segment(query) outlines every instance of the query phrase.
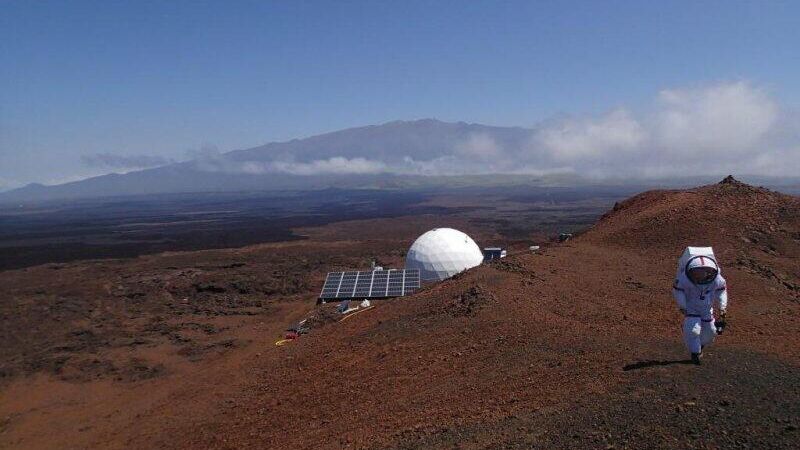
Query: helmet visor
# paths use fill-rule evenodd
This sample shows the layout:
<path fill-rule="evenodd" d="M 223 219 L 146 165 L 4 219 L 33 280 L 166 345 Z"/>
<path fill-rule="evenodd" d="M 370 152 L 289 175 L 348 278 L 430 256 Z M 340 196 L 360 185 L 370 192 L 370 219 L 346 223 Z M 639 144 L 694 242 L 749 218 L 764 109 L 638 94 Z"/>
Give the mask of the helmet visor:
<path fill-rule="evenodd" d="M 717 274 L 717 270 L 712 267 L 695 267 L 688 270 L 687 276 L 693 283 L 698 284 L 708 284 L 716 278 Z"/>

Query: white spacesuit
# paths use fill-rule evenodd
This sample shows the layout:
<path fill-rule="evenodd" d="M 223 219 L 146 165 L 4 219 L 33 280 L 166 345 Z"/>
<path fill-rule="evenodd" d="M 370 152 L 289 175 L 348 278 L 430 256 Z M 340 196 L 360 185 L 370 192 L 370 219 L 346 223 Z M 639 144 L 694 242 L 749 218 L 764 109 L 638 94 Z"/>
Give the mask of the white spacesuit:
<path fill-rule="evenodd" d="M 675 282 L 673 286 L 673 295 L 679 308 L 684 315 L 683 332 L 684 342 L 691 353 L 692 361 L 699 365 L 703 347 L 711 343 L 714 339 L 717 333 L 714 316 L 714 304 L 718 307 L 721 317 L 725 318 L 727 306 L 727 287 L 711 247 L 688 247 L 679 260 Z"/>

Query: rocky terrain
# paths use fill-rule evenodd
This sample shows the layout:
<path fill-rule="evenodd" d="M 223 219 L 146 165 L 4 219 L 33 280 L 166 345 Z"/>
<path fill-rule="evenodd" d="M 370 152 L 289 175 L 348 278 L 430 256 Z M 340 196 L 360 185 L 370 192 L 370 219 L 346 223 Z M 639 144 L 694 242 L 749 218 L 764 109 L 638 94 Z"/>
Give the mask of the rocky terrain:
<path fill-rule="evenodd" d="M 412 217 L 342 223 L 364 232 L 358 240 L 346 241 L 328 227 L 308 230 L 308 241 L 268 244 L 240 249 L 153 255 L 126 261 L 79 262 L 2 272 L 3 393 L 0 397 L 0 445 L 5 447 L 208 448 L 795 448 L 800 435 L 800 199 L 726 179 L 722 183 L 681 191 L 649 191 L 619 203 L 584 234 L 535 254 L 512 247 L 511 255 L 426 288 L 411 297 L 378 302 L 376 307 L 342 322 L 328 322 L 284 346 L 273 345 L 286 325 L 308 316 L 324 270 L 365 265 L 371 256 L 388 265 L 400 265 L 409 239 L 432 224 Z M 669 294 L 677 258 L 686 245 L 713 245 L 729 284 L 729 327 L 706 352 L 703 366 L 689 365 L 680 338 L 681 318 Z M 466 223 L 449 224 L 480 236 L 487 231 Z M 380 229 L 398 230 L 394 241 L 377 238 Z"/>

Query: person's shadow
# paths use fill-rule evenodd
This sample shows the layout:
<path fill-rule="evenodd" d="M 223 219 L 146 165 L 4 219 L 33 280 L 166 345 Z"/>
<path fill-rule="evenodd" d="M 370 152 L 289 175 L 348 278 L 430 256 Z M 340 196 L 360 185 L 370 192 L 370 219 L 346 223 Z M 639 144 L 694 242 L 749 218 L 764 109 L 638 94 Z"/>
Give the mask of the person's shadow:
<path fill-rule="evenodd" d="M 623 367 L 623 371 L 637 370 L 640 369 L 659 366 L 665 366 L 679 364 L 693 364 L 692 359 L 685 359 L 683 360 L 652 360 L 642 361 L 626 365 Z"/>

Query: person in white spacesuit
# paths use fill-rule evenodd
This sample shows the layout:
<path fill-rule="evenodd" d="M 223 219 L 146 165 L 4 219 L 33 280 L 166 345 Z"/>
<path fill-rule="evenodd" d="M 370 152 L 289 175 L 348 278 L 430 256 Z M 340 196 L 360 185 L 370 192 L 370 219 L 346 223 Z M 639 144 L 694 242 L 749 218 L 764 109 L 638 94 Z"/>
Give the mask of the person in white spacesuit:
<path fill-rule="evenodd" d="M 673 295 L 681 312 L 684 316 L 683 331 L 683 337 L 685 344 L 691 355 L 692 363 L 700 364 L 703 348 L 712 343 L 716 335 L 722 332 L 724 328 L 728 301 L 726 280 L 722 277 L 719 266 L 710 247 L 688 247 L 680 259 L 673 289 Z M 720 320 L 715 322 L 714 311 L 715 305 L 719 308 Z"/>

